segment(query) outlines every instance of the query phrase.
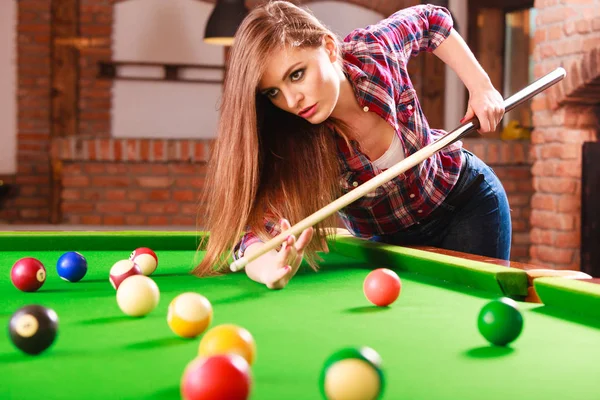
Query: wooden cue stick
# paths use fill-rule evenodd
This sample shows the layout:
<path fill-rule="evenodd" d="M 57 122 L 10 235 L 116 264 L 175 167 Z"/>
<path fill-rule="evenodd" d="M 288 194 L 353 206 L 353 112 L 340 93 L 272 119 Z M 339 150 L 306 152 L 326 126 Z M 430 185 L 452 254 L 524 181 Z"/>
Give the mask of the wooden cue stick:
<path fill-rule="evenodd" d="M 445 147 L 460 139 L 470 132 L 479 128 L 479 120 L 474 117 L 446 135 L 404 159 L 385 171 L 340 197 L 334 201 L 291 227 L 265 243 L 259 250 L 250 256 L 244 256 L 230 264 L 231 271 L 239 271 L 252 261 L 281 245 L 289 235 L 299 236 L 301 232 L 319 222 L 404 172 L 430 157 Z M 505 112 L 512 109 L 563 79 L 566 75 L 566 71 L 562 67 L 557 69 L 532 83 L 508 98 L 504 102 Z"/>

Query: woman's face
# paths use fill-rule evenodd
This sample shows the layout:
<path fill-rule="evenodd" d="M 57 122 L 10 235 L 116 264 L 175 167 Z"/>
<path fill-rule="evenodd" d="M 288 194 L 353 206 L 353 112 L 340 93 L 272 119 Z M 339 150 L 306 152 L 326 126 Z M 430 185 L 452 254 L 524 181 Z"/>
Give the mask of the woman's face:
<path fill-rule="evenodd" d="M 259 83 L 258 89 L 263 95 L 267 96 L 274 105 L 283 110 L 299 116 L 314 124 L 318 124 L 326 120 L 331 114 L 338 101 L 340 86 L 340 80 L 335 62 L 337 57 L 335 49 L 335 43 L 327 37 L 323 40 L 323 45 L 317 48 L 285 48 L 271 55 L 267 61 L 266 70 Z"/>

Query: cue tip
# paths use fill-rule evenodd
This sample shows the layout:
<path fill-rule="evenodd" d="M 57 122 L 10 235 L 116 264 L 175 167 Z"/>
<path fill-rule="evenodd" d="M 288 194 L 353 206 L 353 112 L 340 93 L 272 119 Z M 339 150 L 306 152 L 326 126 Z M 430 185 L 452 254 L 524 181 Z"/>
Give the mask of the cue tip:
<path fill-rule="evenodd" d="M 239 259 L 230 264 L 230 269 L 232 272 L 236 272 L 242 269 L 247 265 L 247 261 L 246 258 L 243 257 Z"/>

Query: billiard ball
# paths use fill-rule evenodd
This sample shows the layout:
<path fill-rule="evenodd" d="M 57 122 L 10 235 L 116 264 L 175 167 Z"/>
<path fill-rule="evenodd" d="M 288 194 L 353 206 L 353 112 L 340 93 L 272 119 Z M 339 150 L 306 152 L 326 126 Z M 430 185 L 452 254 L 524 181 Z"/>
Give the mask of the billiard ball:
<path fill-rule="evenodd" d="M 178 335 L 185 338 L 193 338 L 205 331 L 212 321 L 213 313 L 212 305 L 207 298 L 199 294 L 191 292 L 187 292 L 179 295 L 172 300 L 168 308 L 167 321 L 168 325 L 173 332 Z"/>
<path fill-rule="evenodd" d="M 11 316 L 9 324 L 9 333 L 12 343 L 19 349 L 27 354 L 36 355 L 44 351 L 52 345 L 57 335 L 58 323 L 58 318 L 56 312 L 49 308 L 38 305 L 28 305 L 19 309 Z"/>
<path fill-rule="evenodd" d="M 250 366 L 244 358 L 235 354 L 225 354 L 206 357 L 197 357 L 188 364 L 185 369 L 181 381 L 181 395 L 184 400 L 244 400 L 248 399 L 251 391 L 252 381 Z"/>
<path fill-rule="evenodd" d="M 130 256 L 129 259 L 139 265 L 143 274 L 147 276 L 151 275 L 156 269 L 158 264 L 158 260 L 157 256 L 155 252 L 149 248 L 141 247 L 133 251 Z"/>
<path fill-rule="evenodd" d="M 256 345 L 253 337 L 248 330 L 233 324 L 222 324 L 212 328 L 205 333 L 200 341 L 198 352 L 199 356 L 209 356 L 221 354 L 237 354 L 242 356 L 251 366 L 256 358 Z"/>
<path fill-rule="evenodd" d="M 157 284 L 150 278 L 140 274 L 131 276 L 122 281 L 117 290 L 116 297 L 119 308 L 127 315 L 137 317 L 146 315 L 156 308 L 159 302 L 160 294 Z"/>
<path fill-rule="evenodd" d="M 71 282 L 77 282 L 83 278 L 87 272 L 87 262 L 84 256 L 77 252 L 66 252 L 58 259 L 56 268 L 58 275 L 64 280 Z"/>
<path fill-rule="evenodd" d="M 115 263 L 111 268 L 109 275 L 109 280 L 114 289 L 118 289 L 121 283 L 127 278 L 131 276 L 137 275 L 141 275 L 142 273 L 141 269 L 137 264 L 130 260 L 120 260 Z"/>
<path fill-rule="evenodd" d="M 46 270 L 43 264 L 37 259 L 30 257 L 26 257 L 20 259 L 13 264 L 11 271 L 11 280 L 14 286 L 20 290 L 26 292 L 33 292 L 38 290 L 44 283 L 46 279 Z"/>
<path fill-rule="evenodd" d="M 389 269 L 384 268 L 380 268 L 372 271 L 368 274 L 363 283 L 363 292 L 367 299 L 374 305 L 383 307 L 391 304 L 399 297 L 401 290 L 401 280 L 395 272 Z"/>
<path fill-rule="evenodd" d="M 353 400 L 376 399 L 382 395 L 384 390 L 384 376 L 382 370 L 382 360 L 380 356 L 374 349 L 367 347 L 361 347 L 355 348 L 351 347 L 340 349 L 327 358 L 321 371 L 319 385 L 323 397 L 329 400 Z"/>
<path fill-rule="evenodd" d="M 480 311 L 478 318 L 478 328 L 483 337 L 492 344 L 498 346 L 504 346 L 515 340 L 521 333 L 523 326 L 523 318 L 515 301 L 506 297 L 488 302 Z"/>

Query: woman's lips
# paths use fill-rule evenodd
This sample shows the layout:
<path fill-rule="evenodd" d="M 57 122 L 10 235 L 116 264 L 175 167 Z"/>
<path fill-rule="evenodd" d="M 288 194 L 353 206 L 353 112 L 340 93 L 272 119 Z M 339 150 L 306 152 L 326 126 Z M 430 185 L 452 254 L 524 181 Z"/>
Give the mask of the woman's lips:
<path fill-rule="evenodd" d="M 314 105 L 300 112 L 299 115 L 300 116 L 307 119 L 314 115 L 317 109 L 317 104 L 314 104 Z"/>

